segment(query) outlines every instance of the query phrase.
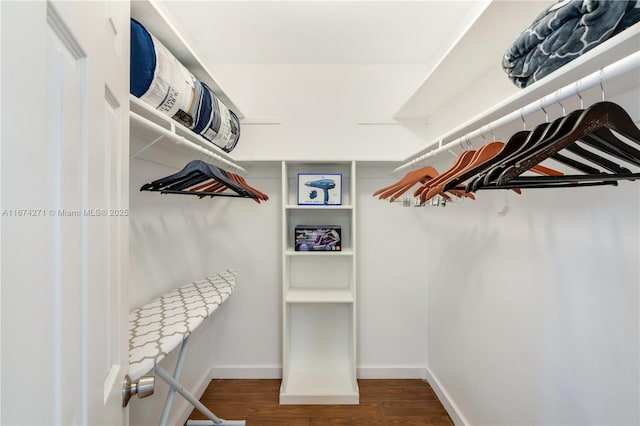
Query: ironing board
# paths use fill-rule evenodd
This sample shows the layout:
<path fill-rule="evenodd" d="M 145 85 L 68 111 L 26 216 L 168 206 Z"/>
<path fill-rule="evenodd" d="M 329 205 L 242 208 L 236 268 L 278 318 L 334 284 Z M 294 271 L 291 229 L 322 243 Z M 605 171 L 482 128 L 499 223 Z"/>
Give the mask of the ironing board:
<path fill-rule="evenodd" d="M 192 395 L 182 387 L 178 381 L 184 360 L 190 334 L 225 301 L 233 292 L 236 286 L 237 276 L 235 270 L 226 270 L 174 290 L 131 312 L 129 318 L 129 358 L 130 368 L 129 375 L 132 381 L 137 381 L 144 375 L 152 371 L 169 384 L 170 388 L 160 421 L 161 426 L 166 425 L 175 392 L 179 393 L 210 420 L 204 421 L 188 421 L 187 425 L 245 425 L 245 421 L 229 421 L 218 418 Z M 172 376 L 159 366 L 160 361 L 179 346 L 181 346 L 174 374 Z"/>

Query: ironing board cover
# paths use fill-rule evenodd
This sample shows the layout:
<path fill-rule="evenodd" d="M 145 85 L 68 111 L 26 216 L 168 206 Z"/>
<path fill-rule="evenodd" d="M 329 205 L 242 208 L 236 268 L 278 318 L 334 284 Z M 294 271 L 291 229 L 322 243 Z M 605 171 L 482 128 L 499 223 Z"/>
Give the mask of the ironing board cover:
<path fill-rule="evenodd" d="M 193 282 L 170 292 L 141 307 L 130 313 L 129 320 L 129 360 L 130 364 L 129 375 L 132 381 L 136 381 L 151 370 L 168 354 L 174 349 L 227 299 L 235 289 L 237 278 L 235 270 L 227 270 L 201 280 Z"/>

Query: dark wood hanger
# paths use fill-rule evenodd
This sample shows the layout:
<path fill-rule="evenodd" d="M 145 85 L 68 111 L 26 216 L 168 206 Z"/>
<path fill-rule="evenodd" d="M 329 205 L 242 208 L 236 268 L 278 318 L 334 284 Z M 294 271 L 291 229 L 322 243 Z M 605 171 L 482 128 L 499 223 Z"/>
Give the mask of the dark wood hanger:
<path fill-rule="evenodd" d="M 509 154 L 501 158 L 499 163 L 494 163 L 493 167 L 485 171 L 484 176 L 480 179 L 473 182 L 472 190 L 476 191 L 482 187 L 491 184 L 506 168 L 510 164 L 525 153 L 531 151 L 536 146 L 548 138 L 554 137 L 563 127 L 570 126 L 572 122 L 578 118 L 581 113 L 580 111 L 575 111 L 567 115 L 559 118 L 550 123 L 546 122 L 535 127 L 523 140 L 521 135 L 516 138 L 516 142 L 520 145 Z M 592 173 L 597 172 L 597 170 L 576 160 L 570 159 L 561 155 L 552 157 L 557 161 L 570 167 L 575 168 L 585 173 Z"/>
<path fill-rule="evenodd" d="M 607 101 L 595 104 L 583 111 L 576 119 L 569 122 L 572 126 L 564 125 L 552 138 L 548 138 L 536 145 L 534 149 L 528 151 L 513 161 L 508 166 L 500 175 L 496 182 L 499 186 L 521 174 L 532 165 L 537 164 L 545 159 L 550 157 L 584 137 L 604 128 L 615 131 L 635 144 L 640 146 L 640 130 L 636 127 L 631 118 L 621 106 Z M 611 145 L 612 149 L 616 149 L 625 153 L 624 155 L 631 155 L 635 149 L 629 150 L 622 149 L 617 145 Z M 613 172 L 617 175 L 625 176 L 627 180 L 635 174 Z M 600 141 L 606 144 L 606 139 Z M 602 133 L 595 133 L 601 136 Z M 595 175 L 599 173 L 589 173 Z"/>
<path fill-rule="evenodd" d="M 526 138 L 523 138 L 524 134 L 520 134 L 517 138 L 511 140 L 511 146 L 506 148 L 506 144 L 499 142 L 492 142 L 485 145 L 477 150 L 467 165 L 451 173 L 443 180 L 439 183 L 434 184 L 433 182 L 427 183 L 431 187 L 426 194 L 425 201 L 433 197 L 436 193 L 447 190 L 451 188 L 476 174 L 480 171 L 492 165 L 501 158 L 500 155 L 507 155 L 511 150 L 515 151 L 521 147 L 526 141 L 531 139 L 533 132 L 528 132 Z M 537 165 L 531 170 L 537 173 L 544 175 L 562 175 L 562 173 L 544 166 Z M 521 193 L 519 189 L 513 187 L 514 192 Z M 542 132 L 544 127 L 537 132 Z"/>
<path fill-rule="evenodd" d="M 497 165 L 472 181 L 467 185 L 467 189 L 476 191 L 486 186 L 495 184 L 500 175 L 509 167 L 515 165 L 520 158 L 525 158 L 535 152 L 541 147 L 571 131 L 578 121 L 584 118 L 585 110 L 578 110 L 556 120 L 549 125 L 544 123 L 540 126 L 547 128 L 538 138 L 529 138 L 525 147 L 514 152 Z M 584 134 L 580 141 L 589 146 L 595 148 L 602 153 L 616 157 L 634 164 L 638 161 L 640 151 L 630 147 L 606 129 L 601 129 L 591 134 Z M 629 170 L 603 157 L 596 152 L 585 149 L 578 144 L 568 147 L 567 152 L 572 152 L 583 158 L 612 172 L 621 174 L 629 172 Z M 587 174 L 597 174 L 601 171 L 590 165 L 565 156 L 556 152 L 549 156 L 551 158 L 574 169 Z"/>

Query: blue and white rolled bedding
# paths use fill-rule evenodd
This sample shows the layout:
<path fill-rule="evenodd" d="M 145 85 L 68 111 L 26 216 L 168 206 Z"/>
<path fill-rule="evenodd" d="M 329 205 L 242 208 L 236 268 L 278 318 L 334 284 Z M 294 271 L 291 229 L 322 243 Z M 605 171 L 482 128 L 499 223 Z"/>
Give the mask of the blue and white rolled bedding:
<path fill-rule="evenodd" d="M 640 0 L 627 1 L 623 0 L 561 0 L 541 13 L 526 30 L 522 33 L 505 53 L 502 62 L 503 69 L 518 87 L 523 88 L 537 81 L 632 25 L 640 21 Z"/>
<path fill-rule="evenodd" d="M 205 83 L 199 81 L 171 54 L 167 48 L 144 28 L 138 21 L 131 19 L 131 50 L 130 93 L 152 107 L 174 119 L 228 153 L 236 146 L 240 136 L 240 127 L 238 117 L 223 104 Z"/>

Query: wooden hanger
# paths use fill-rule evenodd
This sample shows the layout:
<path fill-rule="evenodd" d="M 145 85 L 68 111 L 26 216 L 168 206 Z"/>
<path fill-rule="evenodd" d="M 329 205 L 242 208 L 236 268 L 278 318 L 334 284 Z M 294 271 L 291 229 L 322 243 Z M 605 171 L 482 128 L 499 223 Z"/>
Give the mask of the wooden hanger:
<path fill-rule="evenodd" d="M 379 199 L 384 199 L 390 197 L 390 202 L 394 201 L 417 183 L 424 183 L 438 175 L 438 173 L 432 166 L 426 166 L 407 173 L 400 181 L 374 192 L 374 196 L 379 195 Z M 452 199 L 445 194 L 443 196 L 449 200 Z"/>
<path fill-rule="evenodd" d="M 421 205 L 426 201 L 427 194 L 429 190 L 436 187 L 450 177 L 467 166 L 477 151 L 472 150 L 468 150 L 462 152 L 456 159 L 453 165 L 446 171 L 426 183 L 414 192 L 414 196 L 419 196 Z"/>
<path fill-rule="evenodd" d="M 535 151 L 536 147 L 555 137 L 571 128 L 583 112 L 582 110 L 578 110 L 559 118 L 550 123 L 543 123 L 535 128 L 525 137 L 519 132 L 511 138 L 522 144 L 510 154 L 500 158 L 500 163 L 494 162 L 494 166 L 478 176 L 467 185 L 467 190 L 476 191 L 484 186 L 491 185 L 509 165 L 515 164 L 516 160 L 529 153 Z M 598 169 L 558 153 L 554 153 L 551 157 L 555 160 L 572 168 L 587 174 L 599 173 Z M 614 163 L 609 162 L 604 158 L 577 147 L 573 152 L 587 159 L 605 164 L 609 167 L 615 167 Z M 551 176 L 562 176 L 561 172 L 549 173 L 537 163 L 531 170 L 540 174 Z"/>
<path fill-rule="evenodd" d="M 254 193 L 256 196 L 255 201 L 260 203 L 260 201 L 264 201 L 268 200 L 268 196 L 256 189 L 251 186 L 240 176 L 234 173 L 226 172 L 227 175 L 234 181 L 249 191 Z"/>
<path fill-rule="evenodd" d="M 479 180 L 474 183 L 473 189 L 477 190 L 482 186 L 486 185 L 497 177 L 505 169 L 507 164 L 511 161 L 529 150 L 542 140 L 557 133 L 563 124 L 579 115 L 574 112 L 568 116 L 564 116 L 557 119 L 550 123 L 546 122 L 535 127 L 524 139 L 519 138 L 515 140 L 520 144 L 509 154 L 501 158 L 499 163 L 495 163 L 491 169 L 486 170 L 485 175 L 482 180 Z M 556 159 L 562 163 L 568 165 L 565 161 L 565 157 L 560 157 Z M 568 162 L 575 166 L 580 165 L 576 160 Z M 582 171 L 587 171 L 583 167 Z"/>
<path fill-rule="evenodd" d="M 265 201 L 269 199 L 267 195 L 252 187 L 247 183 L 245 179 L 238 175 L 230 172 L 224 172 L 228 177 L 249 191 L 253 192 L 257 197 L 253 199 L 259 204 L 261 200 Z M 215 180 L 212 180 L 191 188 L 190 191 L 201 192 L 210 192 L 212 196 L 225 190 L 229 187 Z M 200 199 L 209 195 L 199 195 Z"/>
<path fill-rule="evenodd" d="M 436 193 L 441 192 L 453 187 L 458 183 L 461 182 L 460 177 L 465 175 L 468 171 L 477 169 L 494 157 L 501 151 L 505 144 L 501 142 L 492 142 L 483 146 L 477 150 L 467 165 L 457 172 L 450 175 L 451 176 L 427 191 L 426 200 L 431 199 Z"/>
<path fill-rule="evenodd" d="M 535 148 L 524 153 L 509 164 L 505 171 L 501 173 L 496 183 L 502 185 L 519 175 L 529 166 L 536 164 L 566 148 L 583 137 L 591 134 L 600 129 L 606 128 L 617 132 L 637 145 L 640 145 L 640 130 L 636 127 L 631 118 L 619 105 L 605 101 L 593 105 L 584 111 L 574 120 L 568 123 L 552 138 L 548 138 L 538 144 Z M 612 147 L 620 149 L 619 145 L 611 145 Z M 626 155 L 631 155 L 631 153 L 623 149 Z M 627 173 L 615 173 L 619 175 L 624 175 Z"/>
<path fill-rule="evenodd" d="M 397 191 L 404 189 L 403 193 L 407 190 L 405 188 L 408 184 L 409 188 L 422 180 L 428 180 L 438 175 L 438 173 L 432 166 L 426 166 L 419 169 L 410 171 L 403 176 L 399 181 L 388 186 L 380 189 L 374 192 L 372 196 L 377 196 L 381 199 L 387 198 L 392 195 Z"/>

